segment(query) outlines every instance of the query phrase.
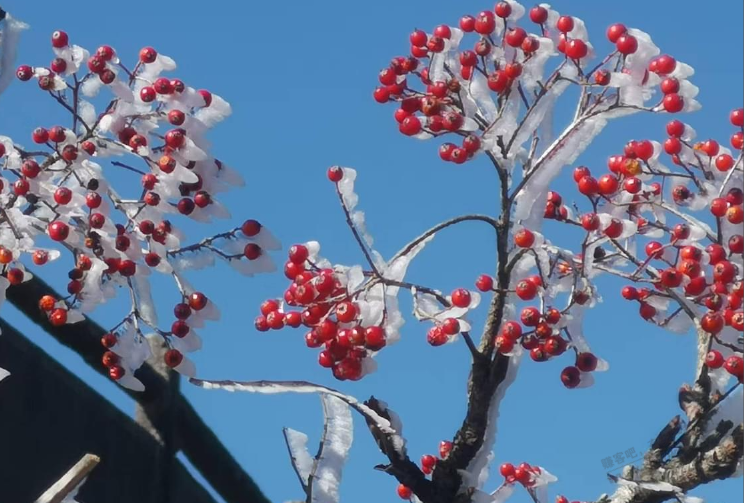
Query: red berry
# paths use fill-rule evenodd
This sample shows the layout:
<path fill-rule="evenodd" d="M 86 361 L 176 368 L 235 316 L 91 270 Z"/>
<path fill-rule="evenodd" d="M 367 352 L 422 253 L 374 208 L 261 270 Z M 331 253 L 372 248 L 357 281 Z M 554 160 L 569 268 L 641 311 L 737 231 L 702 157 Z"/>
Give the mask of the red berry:
<path fill-rule="evenodd" d="M 573 173 L 573 177 L 574 181 L 578 183 L 578 182 L 586 176 L 590 176 L 590 171 L 588 167 L 584 166 L 579 166 L 574 169 Z"/>
<path fill-rule="evenodd" d="M 188 303 L 190 308 L 196 311 L 199 311 L 205 308 L 208 302 L 206 295 L 201 292 L 193 292 L 188 298 Z"/>
<path fill-rule="evenodd" d="M 453 318 L 446 318 L 442 324 L 442 329 L 446 335 L 454 335 L 460 332 L 460 325 L 458 320 Z"/>
<path fill-rule="evenodd" d="M 420 120 L 415 116 L 409 115 L 400 123 L 399 128 L 400 132 L 408 136 L 412 136 L 418 134 L 422 130 L 422 126 Z"/>
<path fill-rule="evenodd" d="M 185 130 L 179 128 L 168 131 L 165 135 L 165 142 L 167 146 L 173 149 L 177 149 L 181 147 L 185 144 Z"/>
<path fill-rule="evenodd" d="M 502 476 L 506 478 L 511 477 L 513 477 L 515 472 L 515 468 L 513 464 L 511 463 L 504 463 L 500 466 L 499 471 Z"/>
<path fill-rule="evenodd" d="M 744 363 L 741 356 L 735 355 L 731 355 L 725 360 L 724 367 L 727 372 L 736 377 L 741 381 L 744 374 Z"/>
<path fill-rule="evenodd" d="M 618 51 L 622 54 L 626 55 L 630 54 L 635 53 L 638 47 L 638 41 L 634 36 L 624 33 L 618 37 L 616 43 L 616 47 Z"/>
<path fill-rule="evenodd" d="M 561 373 L 561 381 L 565 387 L 570 388 L 575 388 L 580 382 L 580 370 L 574 366 L 570 366 L 563 369 Z"/>
<path fill-rule="evenodd" d="M 531 21 L 537 24 L 543 24 L 547 21 L 548 15 L 548 10 L 541 6 L 537 5 L 530 9 L 529 14 Z"/>
<path fill-rule="evenodd" d="M 619 181 L 617 177 L 612 174 L 604 174 L 599 178 L 598 183 L 598 189 L 601 194 L 606 195 L 611 195 L 615 193 L 618 189 L 619 185 Z"/>
<path fill-rule="evenodd" d="M 475 285 L 478 290 L 484 292 L 493 290 L 494 281 L 492 277 L 488 275 L 483 274 L 478 277 L 476 281 Z"/>
<path fill-rule="evenodd" d="M 609 237 L 614 239 L 619 237 L 622 233 L 624 228 L 623 221 L 613 218 L 608 226 L 604 230 L 604 234 Z"/>
<path fill-rule="evenodd" d="M 246 220 L 242 225 L 240 229 L 243 234 L 248 237 L 252 237 L 257 235 L 260 231 L 262 226 L 258 221 L 254 220 Z"/>
<path fill-rule="evenodd" d="M 499 1 L 495 6 L 494 10 L 496 15 L 501 18 L 508 18 L 512 11 L 512 7 L 509 3 L 504 1 Z"/>
<path fill-rule="evenodd" d="M 597 366 L 598 361 L 595 355 L 589 352 L 582 352 L 577 355 L 576 362 L 576 367 L 583 372 L 591 372 L 595 370 Z"/>
<path fill-rule="evenodd" d="M 427 41 L 427 37 L 426 33 L 422 30 L 416 30 L 412 32 L 409 38 L 412 45 L 416 47 L 424 47 Z"/>
<path fill-rule="evenodd" d="M 68 237 L 69 233 L 69 229 L 68 225 L 63 222 L 59 221 L 54 221 L 49 224 L 48 229 L 48 233 L 51 239 L 55 241 L 64 241 Z"/>
<path fill-rule="evenodd" d="M 22 174 L 27 178 L 32 179 L 37 177 L 40 172 L 40 167 L 38 163 L 33 159 L 27 159 L 22 163 L 21 170 Z"/>
<path fill-rule="evenodd" d="M 181 364 L 183 360 L 183 356 L 181 352 L 175 349 L 170 349 L 165 353 L 164 357 L 164 361 L 168 367 L 173 368 L 177 367 Z"/>
<path fill-rule="evenodd" d="M 397 492 L 398 496 L 402 499 L 407 500 L 411 499 L 411 498 L 413 494 L 412 490 L 406 486 L 402 484 L 399 484 L 397 488 Z"/>
<path fill-rule="evenodd" d="M 33 143 L 42 144 L 46 143 L 49 139 L 49 135 L 46 129 L 42 127 L 37 127 L 32 133 L 32 140 L 35 142 Z"/>
<path fill-rule="evenodd" d="M 66 324 L 68 316 L 66 310 L 62 308 L 56 308 L 50 313 L 49 318 L 50 323 L 55 326 L 61 326 Z"/>
<path fill-rule="evenodd" d="M 78 156 L 78 152 L 77 148 L 73 145 L 66 145 L 63 149 L 61 155 L 62 159 L 68 162 L 72 162 L 76 160 Z"/>
<path fill-rule="evenodd" d="M 522 248 L 529 248 L 533 245 L 535 241 L 535 237 L 534 233 L 527 229 L 521 229 L 515 234 L 514 239 L 516 245 Z"/>
<path fill-rule="evenodd" d="M 255 260 L 261 256 L 262 250 L 259 245 L 254 243 L 250 243 L 245 246 L 244 251 L 244 256 L 249 260 Z"/>
<path fill-rule="evenodd" d="M 534 299 L 537 294 L 537 286 L 530 281 L 526 280 L 522 280 L 516 284 L 515 289 L 516 294 L 520 299 L 525 300 L 530 300 Z"/>
<path fill-rule="evenodd" d="M 157 52 L 154 48 L 150 47 L 145 47 L 140 50 L 139 55 L 139 60 L 143 63 L 152 63 L 156 60 L 157 56 Z"/>
<path fill-rule="evenodd" d="M 97 74 L 101 74 L 106 68 L 106 61 L 99 57 L 94 55 L 89 58 L 87 64 L 88 68 L 92 73 Z"/>
<path fill-rule="evenodd" d="M 585 57 L 588 52 L 588 48 L 585 42 L 579 39 L 571 39 L 567 44 L 565 49 L 565 53 L 567 57 L 578 60 Z"/>
<path fill-rule="evenodd" d="M 469 307 L 471 300 L 471 295 L 469 291 L 463 288 L 458 288 L 453 291 L 451 295 L 451 300 L 453 305 L 457 307 L 464 308 Z"/>
<path fill-rule="evenodd" d="M 504 41 L 510 46 L 515 47 L 520 47 L 527 35 L 526 31 L 523 28 L 517 27 L 511 28 L 504 34 Z"/>
<path fill-rule="evenodd" d="M 662 103 L 665 110 L 670 113 L 675 113 L 679 112 L 683 109 L 684 105 L 684 99 L 679 95 L 675 93 L 664 95 Z"/>
<path fill-rule="evenodd" d="M 732 110 L 729 117 L 731 124 L 735 126 L 740 127 L 744 126 L 744 108 L 738 108 Z"/>
<path fill-rule="evenodd" d="M 716 350 L 712 350 L 707 353 L 705 362 L 708 367 L 712 369 L 717 369 L 722 367 L 724 363 L 724 358 L 720 352 Z"/>
<path fill-rule="evenodd" d="M 486 35 L 490 34 L 494 31 L 496 24 L 495 18 L 494 14 L 489 11 L 482 11 L 476 18 L 474 24 L 474 30 L 478 33 L 482 35 Z"/>
<path fill-rule="evenodd" d="M 365 329 L 364 334 L 364 343 L 367 348 L 373 351 L 378 351 L 383 348 L 386 344 L 385 332 L 380 326 L 372 326 Z M 356 340 L 356 336 L 354 330 L 352 330 L 352 338 Z"/>
<path fill-rule="evenodd" d="M 567 33 L 573 30 L 574 26 L 574 21 L 572 17 L 563 15 L 565 16 L 560 16 L 556 23 L 556 29 L 563 33 Z"/>
<path fill-rule="evenodd" d="M 53 47 L 58 48 L 62 48 L 67 46 L 69 42 L 69 38 L 67 33 L 61 30 L 57 30 L 52 33 L 51 43 Z"/>
<path fill-rule="evenodd" d="M 490 89 L 495 92 L 500 93 L 504 92 L 509 85 L 510 81 L 509 77 L 504 70 L 497 70 L 488 76 L 487 84 Z"/>
<path fill-rule="evenodd" d="M 309 252 L 306 246 L 300 244 L 296 244 L 289 248 L 289 260 L 294 263 L 298 264 L 302 264 L 309 258 Z"/>
<path fill-rule="evenodd" d="M 533 307 L 527 307 L 522 310 L 520 317 L 521 322 L 526 326 L 534 327 L 539 323 L 540 317 L 540 312 L 537 308 Z"/>
<path fill-rule="evenodd" d="M 578 188 L 581 193 L 588 196 L 596 195 L 599 191 L 599 187 L 598 183 L 596 179 L 590 176 L 585 176 L 581 178 L 578 184 Z"/>
<path fill-rule="evenodd" d="M 343 323 L 347 323 L 352 321 L 356 318 L 357 314 L 357 308 L 353 303 L 348 301 L 340 302 L 336 307 L 336 316 L 339 322 Z"/>
<path fill-rule="evenodd" d="M 676 66 L 676 60 L 672 56 L 664 54 L 655 59 L 656 65 L 656 73 L 662 75 L 666 75 L 671 73 L 675 70 Z"/>
<path fill-rule="evenodd" d="M 198 90 L 198 92 L 203 99 L 205 103 L 203 106 L 205 107 L 209 107 L 213 101 L 213 97 L 210 91 L 203 89 Z"/>
<path fill-rule="evenodd" d="M 715 162 L 716 168 L 720 171 L 727 171 L 733 167 L 734 163 L 734 159 L 728 154 L 722 154 L 717 156 Z"/>
<path fill-rule="evenodd" d="M 520 338 L 522 334 L 522 329 L 520 324 L 514 321 L 507 321 L 502 327 L 500 333 L 506 338 L 514 341 Z"/>
<path fill-rule="evenodd" d="M 26 81 L 30 80 L 33 76 L 33 68 L 27 65 L 20 65 L 16 71 L 16 75 L 18 79 L 22 81 Z"/>

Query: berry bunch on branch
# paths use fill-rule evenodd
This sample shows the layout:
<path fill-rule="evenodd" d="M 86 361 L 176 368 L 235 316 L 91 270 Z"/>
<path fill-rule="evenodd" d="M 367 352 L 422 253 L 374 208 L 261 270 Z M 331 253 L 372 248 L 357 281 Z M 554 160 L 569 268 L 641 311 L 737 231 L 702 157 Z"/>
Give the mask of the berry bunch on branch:
<path fill-rule="evenodd" d="M 185 233 L 197 227 L 187 222 L 208 223 L 231 216 L 219 199 L 219 194 L 244 184 L 241 175 L 211 154 L 207 132 L 232 113 L 229 104 L 219 96 L 204 89 L 195 89 L 171 74 L 177 69 L 174 60 L 147 46 L 130 63 L 112 47 L 104 44 L 92 52 L 73 44 L 65 31 L 55 31 L 51 38 L 52 59 L 48 66 L 20 65 L 14 73 L 18 80 L 38 87 L 39 99 L 49 99 L 60 107 L 63 119 L 56 124 L 39 124 L 24 141 L 0 136 L 0 262 L 2 266 L 1 290 L 33 278 L 20 261 L 28 255 L 37 269 L 56 259 L 70 262 L 66 296 L 44 295 L 38 305 L 53 326 L 79 322 L 97 306 L 122 293 L 131 300 L 131 307 L 100 341 L 106 349 L 102 361 L 112 379 L 131 389 L 143 389 L 134 372 L 152 355 L 147 337 L 162 339 L 166 347 L 165 364 L 186 376 L 195 376 L 195 367 L 185 354 L 199 349 L 202 342 L 195 329 L 219 317 L 219 311 L 206 295 L 187 281 L 186 270 L 213 265 L 216 256 L 248 276 L 275 268 L 267 252 L 280 247 L 276 240 L 257 220 L 248 220 L 241 226 L 189 244 Z M 173 314 L 161 325 L 154 305 L 149 276 L 162 273 L 174 279 Z"/>
<path fill-rule="evenodd" d="M 606 166 L 575 166 L 580 156 L 610 121 L 638 113 L 673 114 L 698 110 L 692 67 L 661 51 L 643 31 L 617 23 L 593 43 L 581 18 L 560 14 L 545 3 L 527 10 L 515 1 L 505 1 L 475 16 L 466 15 L 458 23 L 410 33 L 410 54 L 396 57 L 380 73 L 373 100 L 395 106 L 393 117 L 401 134 L 423 140 L 438 139 L 440 159 L 458 165 L 484 158 L 501 184 L 494 197 L 495 215 L 462 215 L 428 229 L 387 260 L 375 250 L 353 187 L 358 174 L 351 168 L 331 167 L 326 175 L 336 188 L 347 224 L 361 251 L 362 264 L 346 266 L 321 258 L 318 242 L 293 245 L 284 270 L 290 284 L 282 297 L 264 302 L 255 325 L 260 331 L 303 326 L 307 347 L 319 349 L 318 361 L 338 379 L 358 379 L 375 369 L 374 356 L 399 338 L 404 321 L 398 308 L 398 295 L 405 290 L 413 297 L 413 317 L 428 325 L 427 341 L 432 347 L 463 340 L 472 358 L 466 417 L 458 431 L 440 446 L 439 455 L 425 454 L 419 464 L 412 462 L 400 434 L 400 420 L 382 401 L 372 398 L 359 409 L 388 462 L 377 467 L 397 478 L 399 497 L 429 503 L 469 501 L 501 503 L 520 487 L 537 502 L 547 502 L 548 486 L 558 480 L 544 468 L 527 462 L 502 464 L 498 488 L 485 489 L 501 400 L 515 378 L 524 353 L 535 363 L 561 358 L 567 364 L 558 377 L 568 389 L 594 385 L 596 373 L 608 370 L 610 355 L 595 355 L 581 321 L 600 299 L 596 281 L 601 274 L 619 276 L 629 284 L 615 295 L 636 303 L 642 319 L 673 332 L 695 334 L 700 350 L 693 383 L 680 388 L 680 402 L 686 421 L 677 416 L 663 429 L 639 467 L 627 466 L 617 480 L 618 491 L 597 501 L 620 503 L 684 500 L 695 487 L 736 474 L 742 458 L 742 427 L 727 420 L 728 400 L 742 384 L 742 109 L 733 110 L 730 119 L 733 135 L 729 143 L 698 137 L 691 126 L 673 118 L 660 142 L 644 138 L 617 145 L 622 153 L 609 156 Z M 494 236 L 497 252 L 497 270 L 474 279 L 475 291 L 464 286 L 449 293 L 406 279 L 408 264 L 445 228 L 475 220 Z M 319 488 L 336 497 L 341 466 L 329 467 L 322 450 L 313 460 L 297 432 L 286 436 L 292 459 L 309 502 Z M 193 381 L 203 386 L 258 392 L 333 392 L 307 383 Z M 552 135 L 553 113 L 561 96 L 573 87 L 579 96 L 565 128 Z M 474 340 L 468 316 L 483 300 L 489 312 L 479 340 Z M 573 171 L 576 192 L 560 194 L 550 186 Z M 574 247 L 554 244 L 549 235 L 555 226 L 576 238 Z M 344 460 L 351 440 L 326 443 Z M 334 429 L 332 417 L 326 416 L 326 433 Z"/>

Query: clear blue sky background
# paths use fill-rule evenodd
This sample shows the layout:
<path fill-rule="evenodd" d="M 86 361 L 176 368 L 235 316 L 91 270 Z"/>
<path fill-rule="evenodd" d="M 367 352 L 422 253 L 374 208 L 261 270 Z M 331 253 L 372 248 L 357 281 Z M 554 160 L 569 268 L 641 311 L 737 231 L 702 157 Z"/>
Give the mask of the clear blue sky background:
<path fill-rule="evenodd" d="M 176 75 L 194 86 L 210 88 L 231 102 L 235 114 L 212 133 L 217 155 L 243 172 L 249 184 L 224 198 L 235 218 L 214 232 L 250 217 L 260 219 L 288 245 L 316 238 L 334 263 L 361 263 L 324 170 L 331 164 L 352 166 L 359 170 L 358 190 L 379 250 L 387 257 L 418 232 L 445 218 L 463 213 L 494 212 L 498 184 L 490 165 L 483 159 L 458 167 L 438 161 L 435 143 L 402 138 L 392 118 L 393 108 L 377 105 L 371 98 L 378 71 L 395 55 L 407 53 L 407 36 L 414 27 L 429 29 L 442 22 L 455 24 L 461 15 L 493 7 L 491 1 L 263 2 L 194 1 L 168 2 L 34 2 L 10 0 L 2 6 L 33 26 L 24 38 L 18 62 L 41 66 L 53 58 L 48 39 L 53 29 L 66 29 L 74 42 L 92 49 L 106 42 L 131 62 L 142 45 L 152 45 L 180 63 Z M 668 334 L 642 322 L 618 294 L 621 282 L 604 280 L 604 304 L 589 314 L 586 331 L 594 350 L 612 363 L 592 389 L 567 391 L 557 378 L 568 358 L 540 365 L 526 362 L 504 402 L 497 445 L 497 463 L 526 461 L 547 467 L 561 479 L 551 494 L 564 493 L 572 499 L 591 500 L 611 488 L 600 460 L 634 447 L 638 453 L 677 411 L 676 389 L 692 375 L 695 339 Z M 304 379 L 334 386 L 362 398 L 373 394 L 386 400 L 403 418 L 412 457 L 435 451 L 440 440 L 451 437 L 463 418 L 469 357 L 462 343 L 433 349 L 425 343 L 425 327 L 409 319 L 400 343 L 379 355 L 380 371 L 358 383 L 338 383 L 315 363 L 317 353 L 304 347 L 302 330 L 258 334 L 251 325 L 260 301 L 282 293 L 285 281 L 281 273 L 247 280 L 222 266 L 192 278 L 222 308 L 223 320 L 202 330 L 204 349 L 195 355 L 199 377 L 222 379 Z M 563 0 L 554 7 L 585 19 L 593 41 L 604 47 L 604 28 L 617 20 L 650 32 L 659 47 L 694 66 L 704 110 L 688 118 L 702 135 L 727 140 L 731 132 L 727 119 L 729 109 L 742 104 L 742 4 L 736 1 L 700 3 L 666 1 L 572 2 Z M 283 444 L 281 426 L 289 426 L 317 437 L 321 427 L 319 400 L 311 396 L 261 396 L 200 390 L 184 384 L 183 391 L 272 501 L 280 502 L 301 495 Z M 414 264 L 411 277 L 444 290 L 471 283 L 478 274 L 491 271 L 495 249 L 488 233 L 475 223 L 443 234 Z M 342 488 L 342 501 L 360 503 L 395 501 L 395 481 L 371 467 L 384 460 L 360 422 Z M 0 131 L 28 144 L 33 127 L 53 125 L 56 109 L 31 85 L 14 84 L 0 99 Z M 598 168 L 630 138 L 663 138 L 664 116 L 641 116 L 614 122 L 579 161 Z M 134 405 L 115 385 L 105 381 L 69 352 L 33 328 L 6 303 L 2 314 L 127 413 Z M 742 501 L 740 479 L 696 491 L 711 503 Z M 96 314 L 95 319 L 108 325 L 124 313 L 122 303 L 113 303 Z M 175 300 L 174 289 L 158 297 L 163 313 Z M 200 227 L 190 234 L 195 239 L 212 230 Z M 524 494 L 514 497 L 516 503 L 527 501 Z M 556 188 L 570 187 L 564 179 Z"/>

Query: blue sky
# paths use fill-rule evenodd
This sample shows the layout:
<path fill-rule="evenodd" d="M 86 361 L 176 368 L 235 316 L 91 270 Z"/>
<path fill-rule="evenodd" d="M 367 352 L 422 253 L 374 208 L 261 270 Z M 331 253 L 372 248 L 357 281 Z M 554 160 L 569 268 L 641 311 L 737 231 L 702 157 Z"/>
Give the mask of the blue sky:
<path fill-rule="evenodd" d="M 2 7 L 33 26 L 24 38 L 18 62 L 41 66 L 53 58 L 48 39 L 53 29 L 66 29 L 73 41 L 92 50 L 106 42 L 132 62 L 141 46 L 152 45 L 178 62 L 176 75 L 193 86 L 210 88 L 231 102 L 235 114 L 212 133 L 215 154 L 243 172 L 248 186 L 222 199 L 233 211 L 233 221 L 214 228 L 215 232 L 253 217 L 270 227 L 286 246 L 316 238 L 322 243 L 325 256 L 340 264 L 362 263 L 324 170 L 334 163 L 358 169 L 357 191 L 379 250 L 387 257 L 422 230 L 451 215 L 494 212 L 498 180 L 484 158 L 458 167 L 439 161 L 434 142 L 419 142 L 401 136 L 392 118 L 393 108 L 377 105 L 371 98 L 378 72 L 392 57 L 408 51 L 408 34 L 416 27 L 429 30 L 440 23 L 455 24 L 461 15 L 492 7 L 492 2 L 379 1 L 372 4 L 336 1 L 314 2 L 106 2 L 78 0 L 72 4 L 10 0 Z M 648 326 L 637 317 L 634 307 L 619 299 L 620 282 L 602 280 L 605 302 L 588 315 L 586 332 L 594 350 L 613 365 L 590 390 L 567 391 L 557 379 L 568 358 L 540 365 L 526 362 L 504 401 L 496 449 L 497 461 L 528 462 L 545 466 L 560 478 L 554 492 L 587 501 L 610 489 L 601 459 L 633 448 L 639 453 L 677 410 L 676 389 L 692 375 L 695 341 Z M 205 348 L 195 355 L 199 377 L 221 379 L 303 379 L 334 386 L 359 397 L 374 395 L 387 401 L 403 418 L 412 457 L 435 452 L 440 440 L 451 437 L 463 418 L 469 357 L 462 343 L 434 349 L 425 343 L 425 328 L 409 318 L 400 343 L 379 355 L 380 371 L 357 383 L 338 383 L 316 364 L 316 352 L 305 347 L 301 329 L 258 334 L 251 325 L 261 300 L 280 295 L 286 283 L 281 274 L 245 279 L 220 266 L 193 275 L 194 282 L 222 308 L 223 320 L 201 331 Z M 617 21 L 648 31 L 661 48 L 695 67 L 703 110 L 687 118 L 702 136 L 728 141 L 728 110 L 741 105 L 742 73 L 741 34 L 742 4 L 731 1 L 714 4 L 627 0 L 623 2 L 555 2 L 555 9 L 584 18 L 592 39 L 603 45 L 605 27 Z M 289 426 L 317 437 L 322 425 L 319 399 L 308 396 L 254 396 L 202 390 L 183 384 L 187 396 L 273 502 L 301 496 L 284 447 L 280 427 Z M 411 278 L 446 291 L 461 285 L 470 286 L 478 274 L 491 271 L 495 256 L 491 236 L 475 223 L 442 234 L 411 267 Z M 342 501 L 365 503 L 396 500 L 394 479 L 371 469 L 384 460 L 360 422 L 342 487 Z M 15 83 L 0 99 L 0 131 L 25 143 L 36 125 L 51 126 L 58 111 L 31 86 Z M 664 116 L 637 116 L 613 122 L 578 161 L 598 168 L 630 138 L 663 139 Z M 88 369 L 79 358 L 34 329 L 27 335 L 127 412 L 133 410 L 133 403 L 115 386 Z M 740 478 L 695 492 L 711 503 L 736 501 L 742 494 Z M 104 326 L 123 316 L 123 304 L 115 302 L 95 314 Z M 6 303 L 2 315 L 23 329 L 30 326 Z M 175 289 L 157 299 L 164 311 L 175 299 Z M 51 268 L 44 278 L 61 287 L 65 279 Z M 212 229 L 194 228 L 192 238 L 210 234 Z M 556 187 L 567 189 L 572 185 L 564 179 Z"/>

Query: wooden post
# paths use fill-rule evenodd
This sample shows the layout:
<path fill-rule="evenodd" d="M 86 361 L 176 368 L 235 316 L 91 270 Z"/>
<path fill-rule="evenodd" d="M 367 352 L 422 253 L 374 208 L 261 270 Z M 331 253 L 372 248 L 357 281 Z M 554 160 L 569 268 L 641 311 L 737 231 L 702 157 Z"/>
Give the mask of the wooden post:
<path fill-rule="evenodd" d="M 100 461 L 99 457 L 93 454 L 87 453 L 55 483 L 38 498 L 34 503 L 60 503 L 83 483 L 90 472 L 97 466 Z"/>

